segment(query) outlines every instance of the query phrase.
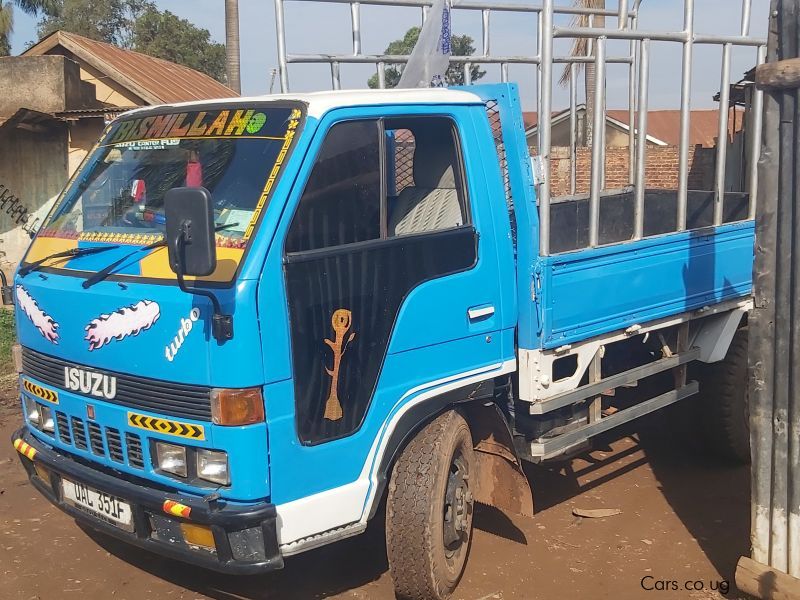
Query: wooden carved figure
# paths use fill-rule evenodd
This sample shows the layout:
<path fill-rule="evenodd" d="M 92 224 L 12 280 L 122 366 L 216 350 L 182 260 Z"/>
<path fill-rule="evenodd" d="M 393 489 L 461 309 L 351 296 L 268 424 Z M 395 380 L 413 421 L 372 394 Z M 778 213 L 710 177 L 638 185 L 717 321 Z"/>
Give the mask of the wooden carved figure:
<path fill-rule="evenodd" d="M 345 342 L 345 336 L 352 325 L 352 312 L 346 309 L 338 309 L 332 314 L 331 323 L 334 333 L 334 341 L 325 338 L 324 342 L 331 348 L 333 355 L 333 369 L 326 368 L 326 372 L 331 376 L 331 383 L 330 390 L 325 407 L 324 418 L 333 421 L 340 420 L 343 416 L 343 410 L 338 395 L 338 384 L 341 361 L 348 345 L 355 337 L 356 333 L 352 331 Z"/>

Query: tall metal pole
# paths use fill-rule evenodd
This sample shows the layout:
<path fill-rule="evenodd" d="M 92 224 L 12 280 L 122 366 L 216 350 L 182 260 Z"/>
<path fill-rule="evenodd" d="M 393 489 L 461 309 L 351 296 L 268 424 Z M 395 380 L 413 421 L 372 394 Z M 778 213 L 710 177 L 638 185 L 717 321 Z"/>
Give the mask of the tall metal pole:
<path fill-rule="evenodd" d="M 649 70 L 649 49 L 650 41 L 646 39 L 640 42 L 639 61 L 639 76 L 637 132 L 636 141 L 635 189 L 634 226 L 634 239 L 641 239 L 644 234 L 644 214 L 646 175 L 646 165 L 648 114 Z"/>
<path fill-rule="evenodd" d="M 688 192 L 688 171 L 691 89 L 694 17 L 694 0 L 685 0 L 684 9 L 684 31 L 686 38 L 683 44 L 681 93 L 680 116 L 679 155 L 679 164 L 677 210 L 677 230 L 682 231 L 686 229 L 686 215 Z"/>
<path fill-rule="evenodd" d="M 723 44 L 719 108 L 718 133 L 716 153 L 714 209 L 713 218 L 714 225 L 720 225 L 723 220 L 723 215 L 728 137 L 728 117 L 729 111 L 731 45 Z"/>
<path fill-rule="evenodd" d="M 595 92 L 593 101 L 594 107 L 593 121 L 594 137 L 591 150 L 591 175 L 589 219 L 589 246 L 594 247 L 599 245 L 600 196 L 603 185 L 604 159 L 603 137 L 602 132 L 604 128 L 605 72 L 606 37 L 599 37 L 595 45 Z"/>
<path fill-rule="evenodd" d="M 241 94 L 240 51 L 240 42 L 239 19 L 238 0 L 225 0 L 226 51 L 226 60 L 227 82 L 227 86 L 238 94 Z"/>
<path fill-rule="evenodd" d="M 550 254 L 550 163 L 551 141 L 552 88 L 553 24 L 553 0 L 544 0 L 542 13 L 540 19 L 541 23 L 540 32 L 541 48 L 540 55 L 539 124 L 539 153 L 543 175 L 539 188 L 539 226 L 540 254 L 544 256 Z"/>
<path fill-rule="evenodd" d="M 284 5 L 283 0 L 274 0 L 275 9 L 276 31 L 277 55 L 280 74 L 281 92 L 285 93 L 289 92 L 289 87 L 287 58 L 284 16 Z"/>

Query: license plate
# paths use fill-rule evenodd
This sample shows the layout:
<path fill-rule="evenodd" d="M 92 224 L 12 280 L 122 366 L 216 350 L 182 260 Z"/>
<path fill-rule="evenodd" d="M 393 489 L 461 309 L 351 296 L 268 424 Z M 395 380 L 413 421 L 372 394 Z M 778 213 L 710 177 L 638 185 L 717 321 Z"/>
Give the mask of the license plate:
<path fill-rule="evenodd" d="M 112 495 L 102 492 L 84 484 L 75 482 L 64 478 L 61 482 L 63 497 L 66 502 L 93 516 L 97 517 L 106 522 L 119 527 L 128 531 L 133 531 L 132 511 L 130 504 Z"/>

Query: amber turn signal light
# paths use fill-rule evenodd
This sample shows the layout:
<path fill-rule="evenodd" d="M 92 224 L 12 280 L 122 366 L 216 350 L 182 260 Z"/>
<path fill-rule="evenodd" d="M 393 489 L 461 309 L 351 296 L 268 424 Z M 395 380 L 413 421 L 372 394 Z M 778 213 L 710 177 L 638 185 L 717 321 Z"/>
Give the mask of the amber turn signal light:
<path fill-rule="evenodd" d="M 260 388 L 247 388 L 245 389 L 213 389 L 211 393 L 212 422 L 219 425 L 233 426 L 246 425 L 265 421 L 264 402 Z"/>

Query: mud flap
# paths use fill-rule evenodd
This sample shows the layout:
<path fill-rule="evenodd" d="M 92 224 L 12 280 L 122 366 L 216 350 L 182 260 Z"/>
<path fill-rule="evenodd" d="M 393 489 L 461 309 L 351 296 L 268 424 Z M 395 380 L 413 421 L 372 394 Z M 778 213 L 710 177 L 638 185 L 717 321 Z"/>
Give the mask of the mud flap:
<path fill-rule="evenodd" d="M 533 516 L 533 501 L 531 489 L 515 450 L 512 435 L 505 418 L 498 406 L 493 403 L 486 405 L 479 403 L 473 403 L 462 408 L 471 429 L 477 466 L 477 481 L 475 485 L 475 500 L 503 511 L 529 516 Z"/>

